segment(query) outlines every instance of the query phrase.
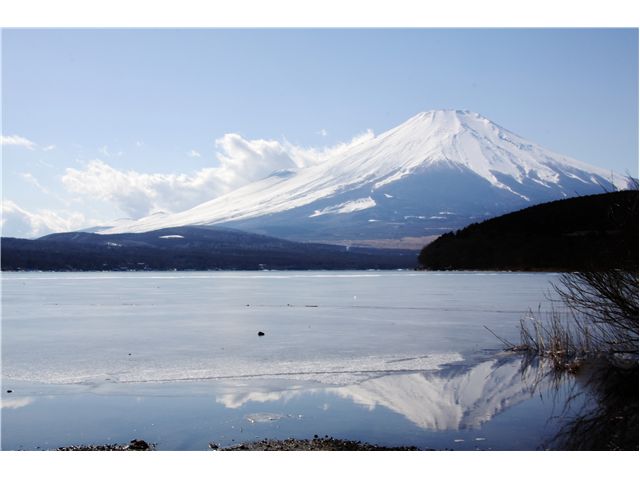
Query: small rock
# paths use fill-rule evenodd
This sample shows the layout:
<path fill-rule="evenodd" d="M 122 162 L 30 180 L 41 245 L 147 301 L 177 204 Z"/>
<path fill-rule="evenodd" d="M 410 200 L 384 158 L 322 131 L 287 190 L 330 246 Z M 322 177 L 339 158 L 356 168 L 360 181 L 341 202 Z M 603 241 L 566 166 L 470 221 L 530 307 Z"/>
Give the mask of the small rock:
<path fill-rule="evenodd" d="M 209 443 L 209 448 L 213 450 L 218 450 L 219 446 L 217 444 L 213 443 Z"/>
<path fill-rule="evenodd" d="M 264 332 L 260 331 L 258 332 L 258 336 L 264 336 L 265 334 Z"/>
<path fill-rule="evenodd" d="M 129 443 L 128 448 L 130 450 L 135 450 L 139 451 L 150 450 L 150 446 L 149 445 L 146 441 L 137 439 L 134 439 Z"/>
<path fill-rule="evenodd" d="M 9 389 L 10 390 L 6 390 L 6 393 L 13 393 L 13 390 Z"/>

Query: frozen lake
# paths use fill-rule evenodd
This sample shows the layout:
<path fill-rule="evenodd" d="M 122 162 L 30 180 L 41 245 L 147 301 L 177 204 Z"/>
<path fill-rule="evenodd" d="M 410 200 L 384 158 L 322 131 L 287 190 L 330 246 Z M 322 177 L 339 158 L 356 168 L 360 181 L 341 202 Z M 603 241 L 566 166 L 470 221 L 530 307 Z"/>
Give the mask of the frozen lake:
<path fill-rule="evenodd" d="M 206 449 L 209 442 L 225 444 L 262 438 L 311 437 L 318 433 L 390 445 L 409 444 L 424 448 L 454 448 L 535 449 L 551 427 L 546 421 L 554 407 L 529 391 L 537 373 L 531 369 L 522 373 L 519 357 L 498 354 L 502 346 L 484 327 L 507 339 L 518 341 L 518 322 L 530 309 L 543 312 L 551 307 L 546 297 L 556 274 L 383 272 L 127 272 L 119 273 L 6 273 L 2 275 L 2 449 L 52 448 L 69 444 L 127 442 L 136 436 L 157 444 L 159 449 Z M 508 420 L 520 410 L 522 419 Z"/>

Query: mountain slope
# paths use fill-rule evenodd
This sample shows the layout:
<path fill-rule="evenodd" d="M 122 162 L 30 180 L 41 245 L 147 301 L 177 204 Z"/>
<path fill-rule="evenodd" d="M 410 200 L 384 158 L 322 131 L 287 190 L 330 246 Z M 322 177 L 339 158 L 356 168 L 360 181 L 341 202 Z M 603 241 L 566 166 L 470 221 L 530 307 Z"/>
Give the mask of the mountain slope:
<path fill-rule="evenodd" d="M 535 206 L 468 226 L 460 231 L 443 235 L 422 250 L 419 259 L 424 268 L 435 270 L 542 270 L 566 271 L 590 269 L 627 268 L 638 269 L 638 191 L 630 190 L 562 200 Z"/>
<path fill-rule="evenodd" d="M 414 268 L 417 264 L 416 251 L 349 248 L 319 244 L 304 244 L 222 228 L 192 227 L 178 227 L 143 233 L 102 235 L 83 232 L 53 234 L 34 240 L 2 238 L 2 270 L 88 271 L 105 270 L 198 270 L 321 269 L 381 269 Z"/>
<path fill-rule="evenodd" d="M 162 216 L 152 216 L 107 230 L 103 233 L 141 232 L 174 226 L 223 224 L 244 230 L 294 239 L 321 240 L 395 238 L 432 235 L 463 226 L 479 218 L 486 218 L 534 204 L 581 194 L 590 194 L 627 186 L 626 178 L 552 152 L 528 141 L 475 113 L 464 111 L 431 111 L 416 115 L 401 125 L 378 136 L 353 145 L 320 164 L 302 169 L 278 171 L 266 178 L 183 212 Z"/>

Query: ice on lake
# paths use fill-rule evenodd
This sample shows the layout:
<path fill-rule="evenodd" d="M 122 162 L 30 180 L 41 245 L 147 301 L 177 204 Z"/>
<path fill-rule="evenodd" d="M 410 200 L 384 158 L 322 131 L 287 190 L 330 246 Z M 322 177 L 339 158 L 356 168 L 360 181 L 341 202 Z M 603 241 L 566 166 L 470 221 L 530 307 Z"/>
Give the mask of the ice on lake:
<path fill-rule="evenodd" d="M 472 353 L 502 346 L 483 326 L 506 338 L 517 339 L 518 320 L 531 308 L 535 310 L 545 297 L 552 275 L 537 274 L 417 273 L 402 272 L 342 273 L 129 273 L 118 274 L 100 273 L 3 274 L 3 378 L 52 383 L 70 383 L 110 381 L 132 382 L 206 379 L 268 375 L 300 376 L 330 383 L 345 383 L 391 371 L 428 370 L 450 362 L 460 360 Z"/>
<path fill-rule="evenodd" d="M 301 433 L 309 436 L 320 426 L 335 424 L 331 434 L 340 433 L 340 423 L 350 418 L 352 435 L 374 440 L 371 432 L 358 431 L 358 421 L 384 423 L 385 440 L 427 446 L 425 432 L 455 432 L 482 427 L 497 414 L 532 397 L 518 359 L 498 355 L 502 345 L 484 326 L 506 339 L 518 341 L 518 320 L 530 310 L 550 309 L 547 298 L 555 274 L 383 272 L 127 272 L 119 273 L 14 273 L 2 275 L 2 373 L 4 386 L 14 386 L 11 396 L 3 394 L 3 448 L 17 448 L 18 437 L 32 447 L 63 441 L 51 426 L 51 438 L 29 441 L 30 422 L 53 411 L 77 415 L 86 410 L 87 420 L 78 434 L 96 443 L 109 428 L 95 414 L 97 401 L 121 411 L 132 397 L 149 407 L 125 425 L 148 419 L 137 431 L 146 428 L 150 436 L 159 434 L 148 425 L 164 424 L 164 449 L 197 449 L 208 443 L 192 431 L 182 443 L 174 439 L 178 423 L 198 429 L 198 417 L 184 413 L 202 408 L 213 420 L 206 436 L 226 436 L 233 421 L 266 436 Z M 166 409 L 171 400 L 181 399 L 169 419 L 152 421 L 153 417 Z M 75 399 L 75 407 L 65 407 L 63 400 Z M 121 413 L 120 433 L 128 416 Z"/>

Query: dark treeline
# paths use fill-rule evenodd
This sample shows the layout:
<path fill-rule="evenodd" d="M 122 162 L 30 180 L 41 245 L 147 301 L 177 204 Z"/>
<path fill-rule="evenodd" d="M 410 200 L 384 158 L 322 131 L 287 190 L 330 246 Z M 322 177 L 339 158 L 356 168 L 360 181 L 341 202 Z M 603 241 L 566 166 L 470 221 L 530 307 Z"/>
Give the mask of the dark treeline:
<path fill-rule="evenodd" d="M 638 268 L 638 189 L 574 198 L 552 202 L 535 206 L 469 226 L 456 232 L 443 235 L 420 252 L 419 261 L 424 268 L 432 270 L 488 270 L 553 271 L 600 270 L 612 268 Z"/>
<path fill-rule="evenodd" d="M 416 252 L 412 251 L 365 248 L 346 248 L 342 246 L 292 242 L 272 237 L 247 233 L 231 229 L 196 227 L 178 227 L 144 233 L 105 235 L 77 232 L 50 235 L 34 240 L 2 238 L 2 271 L 34 270 L 53 271 L 177 270 L 335 269 L 384 269 L 413 268 L 417 266 Z"/>

